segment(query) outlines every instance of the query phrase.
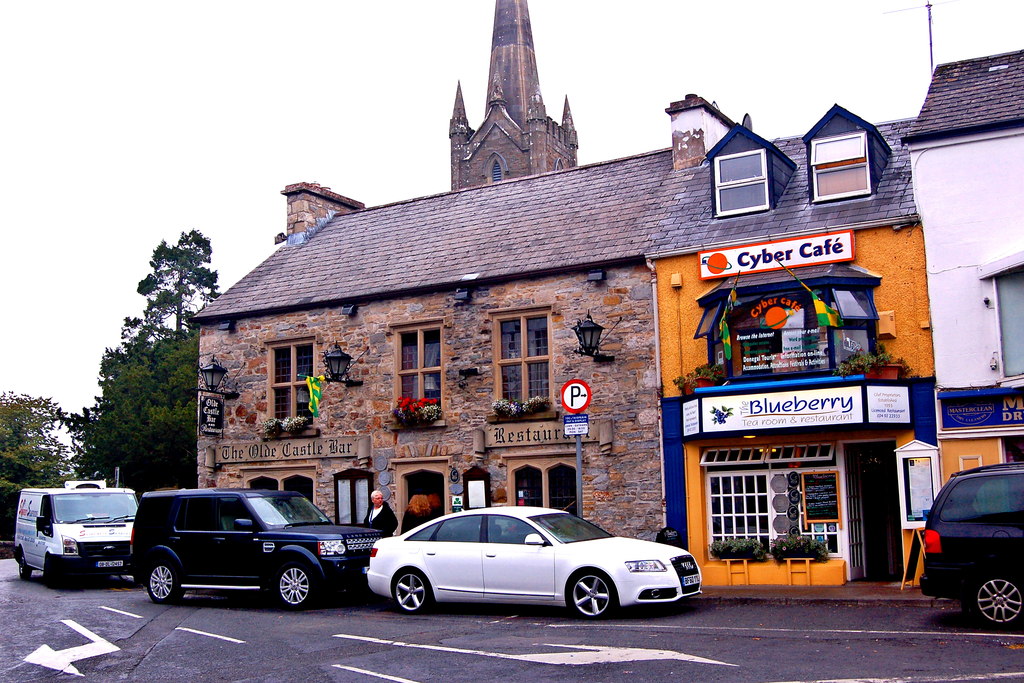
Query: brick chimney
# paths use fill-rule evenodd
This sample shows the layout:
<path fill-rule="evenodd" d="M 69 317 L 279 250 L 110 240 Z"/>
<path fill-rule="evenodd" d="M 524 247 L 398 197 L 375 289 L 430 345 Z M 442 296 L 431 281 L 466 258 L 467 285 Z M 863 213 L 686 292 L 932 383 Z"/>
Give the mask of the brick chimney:
<path fill-rule="evenodd" d="M 327 188 L 315 183 L 302 182 L 286 186 L 282 193 L 287 199 L 287 235 L 302 233 L 315 224 L 317 220 L 324 217 L 332 211 L 336 214 L 345 214 L 364 209 L 364 204 L 336 193 Z"/>
<path fill-rule="evenodd" d="M 697 166 L 705 159 L 707 151 L 714 147 L 735 124 L 718 110 L 717 106 L 694 94 L 688 94 L 684 100 L 671 103 L 665 112 L 671 116 L 673 169 L 679 170 Z"/>

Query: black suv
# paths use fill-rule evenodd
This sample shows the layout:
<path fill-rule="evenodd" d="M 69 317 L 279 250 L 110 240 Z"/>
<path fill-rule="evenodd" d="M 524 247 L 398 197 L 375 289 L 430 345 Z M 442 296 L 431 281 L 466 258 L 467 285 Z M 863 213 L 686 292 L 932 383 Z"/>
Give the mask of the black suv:
<path fill-rule="evenodd" d="M 132 533 L 132 557 L 135 582 L 144 583 L 154 603 L 176 602 L 186 589 L 272 590 L 284 607 L 295 609 L 311 605 L 322 591 L 329 589 L 365 589 L 370 550 L 381 534 L 373 529 L 335 525 L 305 497 L 295 492 L 240 489 L 196 489 L 145 493 L 142 497 Z"/>
<path fill-rule="evenodd" d="M 925 595 L 962 600 L 963 608 L 993 625 L 1012 625 L 1024 622 L 1024 565 L 1021 561 L 1024 556 L 1024 462 L 980 467 L 955 474 L 940 491 L 929 514 L 925 531 L 925 572 L 921 579 L 921 588 Z"/>

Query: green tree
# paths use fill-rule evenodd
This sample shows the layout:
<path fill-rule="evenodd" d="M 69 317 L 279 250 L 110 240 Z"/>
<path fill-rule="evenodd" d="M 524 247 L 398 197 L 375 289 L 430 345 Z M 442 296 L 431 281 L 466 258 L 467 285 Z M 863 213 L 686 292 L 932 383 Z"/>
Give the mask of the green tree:
<path fill-rule="evenodd" d="M 13 538 L 14 516 L 19 490 L 28 487 L 61 486 L 64 478 L 70 471 L 69 448 L 57 438 L 62 415 L 58 406 L 50 399 L 4 392 L 0 394 L 0 537 Z"/>
<path fill-rule="evenodd" d="M 76 469 L 85 476 L 97 471 L 107 478 L 112 478 L 115 467 L 120 467 L 122 483 L 140 492 L 165 487 L 187 487 L 196 486 L 196 463 L 198 332 L 187 321 L 201 306 L 217 297 L 217 274 L 206 267 L 213 253 L 208 240 L 197 231 L 183 233 L 174 247 L 162 240 L 149 264 L 154 271 L 139 283 L 138 291 L 148 298 L 143 318 L 126 318 L 120 347 L 106 350 L 100 364 L 99 381 L 101 392 L 93 407 L 66 418 L 76 449 Z"/>

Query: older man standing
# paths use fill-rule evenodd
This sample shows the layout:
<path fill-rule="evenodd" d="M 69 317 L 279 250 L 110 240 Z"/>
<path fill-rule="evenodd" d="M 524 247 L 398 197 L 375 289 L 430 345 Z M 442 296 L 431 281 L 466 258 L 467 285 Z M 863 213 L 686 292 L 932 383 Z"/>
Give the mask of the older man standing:
<path fill-rule="evenodd" d="M 381 491 L 376 490 L 371 493 L 370 499 L 372 505 L 368 512 L 365 523 L 375 529 L 381 531 L 382 535 L 386 537 L 393 535 L 398 526 L 398 521 L 395 514 L 390 507 L 385 501 Z"/>

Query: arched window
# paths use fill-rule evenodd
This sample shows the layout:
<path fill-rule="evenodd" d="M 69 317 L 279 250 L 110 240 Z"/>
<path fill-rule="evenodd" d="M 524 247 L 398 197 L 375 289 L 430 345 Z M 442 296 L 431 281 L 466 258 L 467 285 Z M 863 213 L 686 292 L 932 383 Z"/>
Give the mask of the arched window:
<path fill-rule="evenodd" d="M 299 475 L 295 475 L 287 478 L 282 481 L 281 490 L 297 492 L 301 494 L 312 502 L 313 500 L 313 481 L 311 478 Z"/>
<path fill-rule="evenodd" d="M 541 473 L 539 469 L 532 467 L 525 467 L 516 471 L 515 476 L 515 489 L 516 505 L 531 506 L 543 506 L 543 490 Z"/>
<path fill-rule="evenodd" d="M 575 468 L 565 465 L 559 465 L 548 471 L 549 506 L 555 509 L 566 511 L 577 515 Z"/>
<path fill-rule="evenodd" d="M 503 178 L 503 173 L 502 168 L 500 162 L 496 159 L 493 163 L 491 169 L 491 178 L 492 182 L 500 182 Z"/>
<path fill-rule="evenodd" d="M 249 482 L 249 489 L 268 490 L 278 490 L 279 486 L 277 480 L 269 477 L 257 477 Z"/>

